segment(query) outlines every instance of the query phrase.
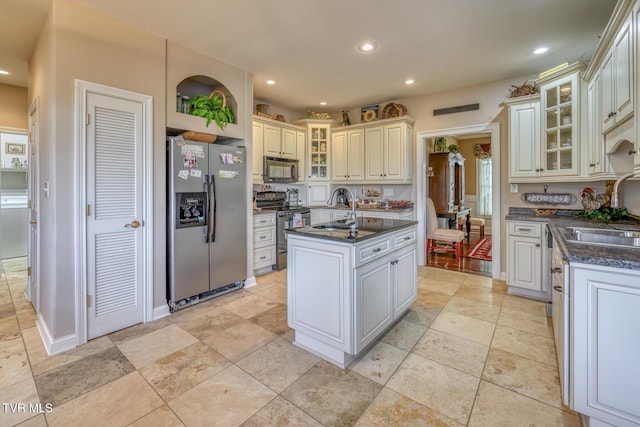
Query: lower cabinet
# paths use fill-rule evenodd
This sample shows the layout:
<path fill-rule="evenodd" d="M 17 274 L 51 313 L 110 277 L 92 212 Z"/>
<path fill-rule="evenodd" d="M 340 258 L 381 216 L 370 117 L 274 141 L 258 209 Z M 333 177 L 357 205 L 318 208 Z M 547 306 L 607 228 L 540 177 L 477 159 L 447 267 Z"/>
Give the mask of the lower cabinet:
<path fill-rule="evenodd" d="M 640 348 L 640 272 L 632 270 L 570 263 L 571 279 L 570 291 L 571 301 L 571 323 L 573 375 L 572 382 L 573 409 L 592 418 L 589 425 L 640 426 L 640 365 L 638 357 Z"/>
<path fill-rule="evenodd" d="M 509 292 L 526 296 L 548 299 L 548 287 L 547 272 L 549 271 L 547 259 L 546 236 L 546 224 L 526 221 L 519 222 L 513 221 L 508 221 L 507 262 L 507 283 L 509 287 Z"/>
<path fill-rule="evenodd" d="M 274 213 L 268 213 L 253 216 L 253 267 L 254 271 L 271 271 L 273 266 L 276 262 L 276 219 Z"/>
<path fill-rule="evenodd" d="M 295 332 L 296 344 L 341 367 L 345 367 L 407 310 L 417 297 L 417 228 L 413 226 L 354 244 L 319 238 L 300 237 L 294 234 L 288 235 L 288 324 Z M 322 272 L 315 275 L 309 272 Z"/>

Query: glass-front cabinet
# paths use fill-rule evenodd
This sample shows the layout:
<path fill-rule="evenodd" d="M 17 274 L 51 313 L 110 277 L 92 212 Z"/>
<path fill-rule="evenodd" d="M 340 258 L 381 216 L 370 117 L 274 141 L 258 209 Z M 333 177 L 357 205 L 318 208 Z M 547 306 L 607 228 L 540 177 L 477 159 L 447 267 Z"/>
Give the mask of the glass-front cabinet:
<path fill-rule="evenodd" d="M 311 181 L 326 181 L 330 180 L 330 169 L 329 171 L 330 158 L 331 127 L 335 123 L 331 120 L 313 119 L 306 119 L 297 122 L 294 124 L 307 126 L 307 150 L 308 155 L 307 172 L 307 178 Z"/>
<path fill-rule="evenodd" d="M 577 157 L 577 124 L 579 111 L 578 107 L 578 74 L 574 73 L 541 86 L 542 114 L 542 127 L 543 131 L 541 175 L 574 175 L 578 173 Z"/>

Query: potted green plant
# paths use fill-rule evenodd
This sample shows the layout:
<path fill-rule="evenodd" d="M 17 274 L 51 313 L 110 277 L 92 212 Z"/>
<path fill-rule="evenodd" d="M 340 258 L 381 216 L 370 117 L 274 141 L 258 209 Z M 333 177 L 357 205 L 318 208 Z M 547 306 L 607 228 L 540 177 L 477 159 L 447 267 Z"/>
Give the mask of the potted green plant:
<path fill-rule="evenodd" d="M 455 154 L 459 152 L 459 147 L 457 145 L 453 144 L 452 144 L 447 147 L 447 148 L 449 152 Z"/>
<path fill-rule="evenodd" d="M 444 137 L 437 137 L 433 139 L 434 143 L 434 152 L 438 153 L 439 152 L 445 152 L 447 147 L 446 142 L 446 138 Z"/>
<path fill-rule="evenodd" d="M 191 108 L 190 114 L 192 115 L 206 118 L 206 126 L 208 127 L 213 119 L 222 131 L 228 123 L 233 123 L 235 119 L 234 115 L 230 107 L 226 102 L 226 98 L 223 92 L 219 90 L 213 90 L 209 96 L 203 95 L 196 95 L 190 100 Z"/>

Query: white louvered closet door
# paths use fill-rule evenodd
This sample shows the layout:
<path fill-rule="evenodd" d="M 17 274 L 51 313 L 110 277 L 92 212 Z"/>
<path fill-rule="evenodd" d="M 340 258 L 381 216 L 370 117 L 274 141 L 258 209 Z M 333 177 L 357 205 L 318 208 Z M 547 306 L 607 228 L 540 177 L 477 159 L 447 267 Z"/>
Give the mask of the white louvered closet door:
<path fill-rule="evenodd" d="M 92 93 L 87 95 L 87 111 L 89 115 L 87 123 L 87 201 L 88 205 L 87 236 L 87 290 L 88 294 L 87 321 L 87 332 L 90 339 L 142 322 L 143 318 L 143 216 L 143 107 L 142 103 Z"/>

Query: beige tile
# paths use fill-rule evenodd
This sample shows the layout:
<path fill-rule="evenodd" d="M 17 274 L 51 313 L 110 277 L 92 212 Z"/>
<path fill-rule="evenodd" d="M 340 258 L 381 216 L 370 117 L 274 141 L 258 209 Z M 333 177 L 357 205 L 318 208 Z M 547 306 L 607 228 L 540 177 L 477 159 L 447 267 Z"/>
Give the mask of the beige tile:
<path fill-rule="evenodd" d="M 434 280 L 446 281 L 452 283 L 457 283 L 461 284 L 468 276 L 467 274 L 443 269 L 430 267 L 426 267 L 425 272 L 420 276 Z"/>
<path fill-rule="evenodd" d="M 24 342 L 31 365 L 35 365 L 39 363 L 44 361 L 49 358 L 37 328 L 33 327 L 32 328 L 24 329 L 21 331 Z"/>
<path fill-rule="evenodd" d="M 482 379 L 516 392 L 556 407 L 562 409 L 561 395 L 558 372 L 556 367 L 531 360 L 496 348 L 491 348 L 483 374 Z"/>
<path fill-rule="evenodd" d="M 579 427 L 580 423 L 576 414 L 563 411 L 519 394 L 487 382 L 481 381 L 478 394 L 469 423 L 469 427 L 511 427 L 520 425 L 535 426 L 554 426 Z"/>
<path fill-rule="evenodd" d="M 49 357 L 44 361 L 34 364 L 32 368 L 34 375 L 40 374 L 52 369 L 80 360 L 80 359 L 100 352 L 114 346 L 114 345 L 108 337 L 104 336 L 90 341 L 87 343 L 74 349 L 58 355 Z"/>
<path fill-rule="evenodd" d="M 413 353 L 474 376 L 480 377 L 482 372 L 489 348 L 489 346 L 481 344 L 462 338 L 432 329 L 429 329 L 417 345 L 413 348 Z"/>
<path fill-rule="evenodd" d="M 31 377 L 31 371 L 27 354 L 22 339 L 21 335 L 11 335 L 12 339 L 8 339 L 0 342 L 0 389 L 9 385 L 20 382 Z"/>
<path fill-rule="evenodd" d="M 320 423 L 286 400 L 278 396 L 270 402 L 242 425 L 242 427 L 255 427 L 278 426 L 290 426 L 295 427 L 299 426 L 312 427 L 323 427 Z"/>
<path fill-rule="evenodd" d="M 229 304 L 235 301 L 241 300 L 250 295 L 254 295 L 254 292 L 250 291 L 246 289 L 239 289 L 239 290 L 225 294 L 221 296 L 212 299 L 208 302 L 216 306 L 220 307 L 224 307 Z"/>
<path fill-rule="evenodd" d="M 293 330 L 288 325 L 287 310 L 287 306 L 282 304 L 277 304 L 277 305 L 248 319 L 251 322 L 277 335 L 283 335 Z"/>
<path fill-rule="evenodd" d="M 167 405 L 163 405 L 129 425 L 129 427 L 179 427 L 184 425 Z"/>
<path fill-rule="evenodd" d="M 527 358 L 553 366 L 557 366 L 557 360 L 555 350 L 555 344 L 552 338 L 546 337 L 528 332 L 497 325 L 491 346 Z"/>
<path fill-rule="evenodd" d="M 498 321 L 498 325 L 504 326 L 529 332 L 547 337 L 553 337 L 553 330 L 551 320 L 551 318 L 546 317 L 546 315 L 541 316 L 527 313 L 527 312 L 516 311 L 503 308 Z"/>
<path fill-rule="evenodd" d="M 50 427 L 61 426 L 83 425 L 98 426 L 125 425 L 137 420 L 162 405 L 162 401 L 137 371 L 129 374 L 55 408 L 52 412 L 46 415 Z"/>
<path fill-rule="evenodd" d="M 236 362 L 269 342 L 274 340 L 278 336 L 263 328 L 245 320 L 219 332 L 204 340 L 206 344 L 230 360 Z"/>
<path fill-rule="evenodd" d="M 2 413 L 0 417 L 0 424 L 9 426 L 14 425 L 33 417 L 37 414 L 29 410 L 31 405 L 37 405 L 40 401 L 33 378 L 29 378 L 7 386 L 0 389 L 0 402 L 10 404 L 5 410 L 3 405 Z M 18 404 L 25 404 L 22 407 Z"/>
<path fill-rule="evenodd" d="M 419 279 L 418 284 L 418 288 L 422 290 L 438 292 L 450 296 L 454 294 L 460 286 L 460 283 L 450 282 L 441 280 L 433 279 L 427 277 Z"/>
<path fill-rule="evenodd" d="M 426 305 L 420 303 L 414 302 L 409 309 L 403 319 L 409 322 L 420 325 L 427 328 L 431 325 L 436 318 L 440 312 L 440 309 L 436 308 Z"/>
<path fill-rule="evenodd" d="M 41 414 L 40 414 L 29 419 L 17 425 L 20 427 L 47 427 L 47 424 L 45 416 L 42 412 Z"/>
<path fill-rule="evenodd" d="M 118 331 L 108 335 L 109 339 L 116 345 L 122 344 L 124 342 L 150 333 L 164 328 L 172 324 L 170 320 L 171 317 L 165 317 L 152 322 L 143 323 Z"/>
<path fill-rule="evenodd" d="M 275 397 L 275 393 L 236 366 L 232 365 L 169 402 L 171 408 L 187 426 L 235 426 L 239 425 L 251 417 Z"/>
<path fill-rule="evenodd" d="M 150 363 L 181 349 L 197 342 L 197 339 L 176 325 L 169 325 L 162 329 L 129 340 L 122 343 L 118 346 L 122 352 L 131 362 L 136 368 L 140 368 Z"/>
<path fill-rule="evenodd" d="M 223 308 L 210 304 L 199 307 L 198 305 L 179 311 L 171 316 L 171 320 L 193 336 L 201 340 L 206 339 L 218 331 L 238 323 L 243 320 L 241 317 Z"/>
<path fill-rule="evenodd" d="M 463 283 L 468 286 L 473 286 L 487 288 L 499 293 L 506 293 L 508 288 L 508 287 L 505 281 L 490 278 L 477 275 L 470 275 L 466 277 Z"/>
<path fill-rule="evenodd" d="M 15 316 L 7 318 L 0 319 L 0 342 L 6 339 L 11 339 L 20 333 L 20 329 L 19 325 Z"/>
<path fill-rule="evenodd" d="M 497 292 L 492 289 L 479 286 L 467 285 L 463 283 L 460 287 L 456 292 L 456 296 L 462 297 L 478 301 L 492 304 L 496 304 L 501 305 L 504 298 L 504 293 L 500 292 Z"/>
<path fill-rule="evenodd" d="M 281 392 L 321 360 L 320 358 L 294 345 L 290 342 L 282 338 L 277 338 L 235 364 L 277 393 Z"/>
<path fill-rule="evenodd" d="M 417 298 L 414 304 L 422 304 L 432 308 L 441 309 L 445 306 L 451 297 L 450 295 L 445 294 L 435 291 L 420 289 L 418 293 Z"/>
<path fill-rule="evenodd" d="M 242 298 L 224 305 L 224 308 L 246 319 L 250 318 L 270 309 L 279 304 L 272 300 L 256 294 L 250 294 Z"/>
<path fill-rule="evenodd" d="M 486 303 L 461 297 L 454 295 L 443 309 L 444 312 L 450 312 L 467 316 L 493 323 L 496 323 L 500 313 L 500 306 L 495 304 Z"/>
<path fill-rule="evenodd" d="M 352 371 L 341 369 L 325 361 L 321 361 L 282 393 L 283 397 L 323 424 L 331 426 L 343 426 L 352 425 L 358 419 L 373 400 L 382 386 Z"/>
<path fill-rule="evenodd" d="M 381 338 L 381 341 L 403 350 L 410 351 L 423 335 L 427 328 L 418 324 L 408 321 L 406 316 L 401 320 L 388 332 Z"/>
<path fill-rule="evenodd" d="M 473 404 L 478 384 L 480 379 L 424 358 L 415 354 L 409 354 L 398 370 L 387 383 L 387 387 L 462 424 L 466 424 Z"/>
<path fill-rule="evenodd" d="M 358 359 L 350 368 L 352 370 L 367 378 L 380 384 L 384 385 L 402 362 L 408 354 L 408 350 L 403 350 L 383 342 L 378 342 L 374 347 Z"/>
<path fill-rule="evenodd" d="M 490 344 L 495 326 L 493 323 L 454 313 L 448 312 L 441 312 L 432 325 L 432 328 L 444 332 L 482 344 L 486 345 Z"/>
<path fill-rule="evenodd" d="M 268 287 L 268 288 L 257 291 L 256 294 L 281 304 L 287 304 L 287 289 L 286 285 L 278 284 Z"/>
<path fill-rule="evenodd" d="M 511 295 L 506 295 L 504 299 L 503 308 L 511 310 L 525 312 L 542 317 L 546 317 L 547 303 L 542 301 Z"/>
<path fill-rule="evenodd" d="M 139 371 L 147 380 L 158 394 L 167 402 L 229 366 L 231 362 L 201 342 L 194 344 L 177 351 L 143 367 Z"/>
<path fill-rule="evenodd" d="M 454 427 L 462 427 L 463 425 L 443 415 L 385 387 L 380 392 L 372 403 L 356 423 L 355 426 L 360 427 L 379 427 L 402 426 L 411 426 L 420 427 L 425 426 L 443 427 L 447 426 Z"/>

